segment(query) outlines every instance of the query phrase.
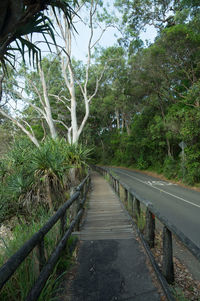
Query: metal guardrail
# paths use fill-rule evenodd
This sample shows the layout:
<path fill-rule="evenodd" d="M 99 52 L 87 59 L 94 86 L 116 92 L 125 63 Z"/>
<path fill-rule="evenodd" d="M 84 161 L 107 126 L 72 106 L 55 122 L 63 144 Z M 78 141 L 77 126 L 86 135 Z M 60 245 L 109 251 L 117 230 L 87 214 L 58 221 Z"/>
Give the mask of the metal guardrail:
<path fill-rule="evenodd" d="M 94 168 L 98 171 L 104 176 L 108 176 L 111 184 L 116 192 L 120 196 L 120 189 L 124 191 L 124 201 L 126 208 L 129 203 L 131 208 L 130 211 L 132 216 L 138 221 L 140 217 L 141 211 L 140 204 L 142 203 L 146 208 L 145 221 L 144 238 L 150 248 L 154 248 L 155 234 L 155 216 L 163 225 L 163 233 L 162 237 L 163 249 L 162 273 L 169 284 L 174 282 L 174 277 L 173 252 L 172 239 L 172 235 L 174 235 L 193 255 L 200 262 L 200 248 L 183 233 L 172 224 L 155 209 L 152 204 L 139 196 L 129 187 L 109 172 L 106 168 L 95 166 Z"/>
<path fill-rule="evenodd" d="M 0 289 L 4 286 L 6 282 L 10 279 L 13 274 L 34 248 L 36 247 L 38 248 L 40 273 L 34 285 L 28 294 L 25 300 L 28 301 L 33 301 L 37 300 L 41 292 L 44 287 L 46 282 L 55 266 L 62 252 L 66 245 L 67 241 L 75 227 L 79 227 L 79 222 L 84 210 L 83 206 L 89 189 L 90 183 L 90 175 L 88 175 L 80 184 L 76 189 L 75 193 L 71 197 L 70 199 L 66 201 L 41 229 L 30 238 L 15 254 L 11 256 L 8 260 L 0 269 Z M 50 256 L 47 262 L 45 256 L 44 238 L 45 236 L 57 222 L 60 218 L 60 240 L 58 244 L 55 249 Z M 67 230 L 66 228 L 67 222 L 67 211 L 73 204 L 77 205 L 76 206 L 76 215 L 71 222 Z"/>

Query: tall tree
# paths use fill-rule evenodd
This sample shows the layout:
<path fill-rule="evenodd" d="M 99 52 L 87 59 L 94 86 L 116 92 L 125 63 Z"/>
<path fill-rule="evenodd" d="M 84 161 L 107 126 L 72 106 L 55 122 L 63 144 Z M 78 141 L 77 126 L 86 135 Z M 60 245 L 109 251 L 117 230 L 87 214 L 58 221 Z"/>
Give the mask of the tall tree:
<path fill-rule="evenodd" d="M 60 31 L 60 35 L 63 40 L 64 44 L 64 50 L 62 53 L 57 47 L 57 52 L 60 58 L 62 70 L 63 77 L 65 82 L 65 86 L 69 93 L 69 97 L 66 102 L 71 118 L 70 123 L 68 126 L 68 141 L 73 144 L 78 142 L 79 138 L 88 119 L 89 115 L 90 103 L 97 93 L 101 79 L 105 70 L 106 66 L 104 65 L 102 69 L 98 69 L 99 73 L 96 76 L 96 83 L 93 91 L 89 92 L 88 88 L 89 84 L 90 74 L 92 63 L 92 55 L 94 51 L 96 46 L 102 37 L 105 30 L 112 24 L 106 24 L 101 30 L 97 37 L 94 36 L 95 28 L 97 26 L 96 19 L 98 16 L 98 8 L 101 8 L 102 2 L 97 0 L 87 1 L 85 5 L 89 12 L 88 22 L 87 25 L 89 29 L 89 35 L 87 45 L 87 62 L 85 66 L 84 75 L 80 78 L 79 74 L 76 74 L 73 65 L 71 45 L 72 41 L 72 33 L 69 24 L 65 19 L 62 23 L 61 19 L 56 18 L 57 24 Z M 79 89 L 82 100 L 84 104 L 84 108 L 85 112 L 82 119 L 78 123 L 77 112 L 77 89 Z M 79 9 L 77 13 L 80 13 Z M 55 96 L 57 99 L 59 98 Z"/>

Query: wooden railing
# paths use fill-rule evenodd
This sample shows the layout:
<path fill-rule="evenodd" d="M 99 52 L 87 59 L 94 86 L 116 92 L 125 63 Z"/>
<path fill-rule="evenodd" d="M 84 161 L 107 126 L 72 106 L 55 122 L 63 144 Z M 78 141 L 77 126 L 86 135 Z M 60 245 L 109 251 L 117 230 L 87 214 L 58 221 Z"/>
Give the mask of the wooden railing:
<path fill-rule="evenodd" d="M 162 273 L 167 281 L 169 283 L 173 283 L 174 279 L 173 249 L 172 240 L 172 235 L 174 235 L 178 241 L 180 241 L 193 255 L 200 262 L 200 248 L 196 245 L 183 233 L 173 225 L 155 209 L 151 203 L 143 199 L 139 196 L 129 187 L 110 172 L 106 168 L 95 166 L 94 168 L 104 176 L 106 176 L 114 189 L 129 210 L 131 216 L 135 218 L 136 222 L 138 222 L 141 216 L 141 203 L 146 208 L 145 221 L 145 227 L 143 237 L 150 248 L 154 248 L 155 234 L 155 217 L 159 220 L 163 226 L 163 233 L 162 238 L 163 252 L 162 269 Z M 121 191 L 123 191 L 123 196 L 121 195 Z"/>
<path fill-rule="evenodd" d="M 28 294 L 25 300 L 28 301 L 33 301 L 37 300 L 40 295 L 42 290 L 44 287 L 47 280 L 52 272 L 66 245 L 67 241 L 71 234 L 74 228 L 78 229 L 79 225 L 79 222 L 84 211 L 84 207 L 83 206 L 89 189 L 90 183 L 90 175 L 88 175 L 81 183 L 76 189 L 75 192 L 70 199 L 66 201 L 41 229 L 30 238 L 14 255 L 10 257 L 6 263 L 0 268 L 0 289 L 4 286 L 6 282 L 10 279 L 13 274 L 34 248 L 38 248 L 39 258 L 38 256 L 40 273 L 34 285 Z M 44 240 L 45 236 L 60 219 L 60 240 L 55 249 L 49 257 L 48 261 L 46 261 L 45 254 Z M 70 224 L 67 227 L 67 210 L 73 206 L 75 210 L 74 216 Z"/>

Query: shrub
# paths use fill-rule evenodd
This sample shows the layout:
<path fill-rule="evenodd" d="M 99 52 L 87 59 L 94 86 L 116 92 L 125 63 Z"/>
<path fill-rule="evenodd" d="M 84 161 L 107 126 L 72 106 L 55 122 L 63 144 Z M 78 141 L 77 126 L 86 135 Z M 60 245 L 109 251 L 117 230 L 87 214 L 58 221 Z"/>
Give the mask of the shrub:
<path fill-rule="evenodd" d="M 39 148 L 34 147 L 29 140 L 24 138 L 16 141 L 12 147 L 4 158 L 0 167 L 0 180 L 3 184 L 4 189 L 0 188 L 0 221 L 8 219 L 13 215 L 13 207 L 16 214 L 22 214 L 27 216 L 27 219 L 31 215 L 33 208 L 41 204 L 48 205 L 51 210 L 56 210 L 65 199 L 66 192 L 69 188 L 72 181 L 72 173 L 76 180 L 77 183 L 85 176 L 87 165 L 91 152 L 91 150 L 81 145 L 70 145 L 63 139 L 59 139 L 53 140 L 48 138 L 42 143 Z M 73 169 L 75 172 L 71 173 Z"/>
<path fill-rule="evenodd" d="M 144 159 L 142 158 L 144 157 L 140 156 L 137 162 L 137 168 L 142 169 L 143 170 L 148 168 L 149 167 L 149 163 Z"/>
<path fill-rule="evenodd" d="M 24 300 L 33 285 L 39 274 L 39 264 L 36 250 L 34 249 L 19 267 L 14 274 L 8 281 L 4 286 L 1 291 L 1 301 L 17 301 Z M 1 250 L 0 262 L 0 266 L 6 262 L 8 258 L 12 255 L 35 233 L 47 222 L 50 216 L 47 212 L 40 207 L 37 213 L 37 222 L 33 221 L 27 226 L 26 222 L 23 222 L 15 227 L 12 232 L 12 237 L 11 237 L 5 241 L 5 248 Z M 58 291 L 58 286 L 60 278 L 61 278 L 66 270 L 71 264 L 71 259 L 72 253 L 70 247 L 74 242 L 74 238 L 70 238 L 67 244 L 66 249 L 63 253 L 63 256 L 59 260 L 53 272 L 49 278 L 38 300 L 40 301 L 45 300 L 53 300 L 51 296 Z M 60 232 L 59 221 L 45 237 L 45 253 L 48 259 L 55 247 L 60 237 Z M 57 267 L 59 271 L 59 277 L 57 274 Z"/>
<path fill-rule="evenodd" d="M 172 157 L 167 156 L 165 160 L 163 166 L 163 172 L 166 178 L 170 179 L 171 178 L 175 178 L 177 176 L 178 170 L 178 164 L 176 160 Z"/>

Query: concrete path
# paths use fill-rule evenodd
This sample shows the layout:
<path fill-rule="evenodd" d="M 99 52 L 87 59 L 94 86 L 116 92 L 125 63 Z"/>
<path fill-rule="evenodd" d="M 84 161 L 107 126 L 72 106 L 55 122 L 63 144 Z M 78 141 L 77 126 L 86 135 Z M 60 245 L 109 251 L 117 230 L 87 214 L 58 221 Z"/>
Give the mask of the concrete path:
<path fill-rule="evenodd" d="M 165 300 L 160 294 L 157 286 L 155 286 L 152 273 L 147 266 L 148 259 L 137 239 L 136 231 L 133 228 L 129 217 L 124 210 L 118 198 L 113 191 L 108 183 L 97 173 L 93 173 L 92 178 L 92 190 L 86 220 L 80 234 L 81 241 L 78 259 L 78 268 L 70 289 L 66 292 L 67 296 L 65 300 L 76 301 L 110 301 L 119 300 L 150 301 Z"/>

